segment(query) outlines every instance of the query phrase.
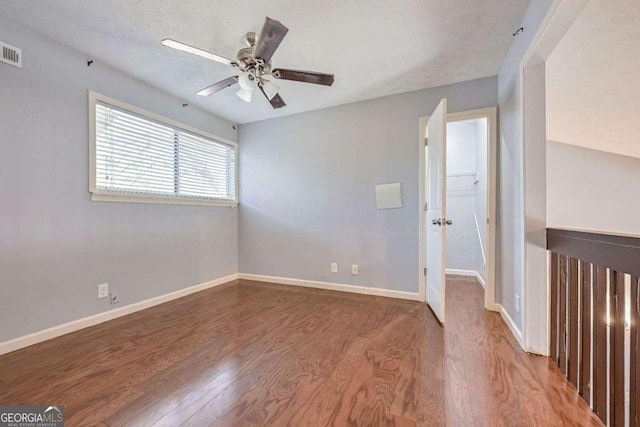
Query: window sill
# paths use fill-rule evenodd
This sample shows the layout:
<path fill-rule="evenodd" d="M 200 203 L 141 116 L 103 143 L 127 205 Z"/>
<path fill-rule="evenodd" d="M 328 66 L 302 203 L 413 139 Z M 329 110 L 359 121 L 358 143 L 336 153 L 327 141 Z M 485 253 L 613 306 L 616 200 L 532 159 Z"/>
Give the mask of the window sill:
<path fill-rule="evenodd" d="M 238 204 L 237 202 L 209 200 L 205 200 L 194 198 L 177 198 L 145 196 L 138 196 L 114 194 L 96 193 L 91 193 L 91 201 L 102 202 L 142 203 L 159 204 L 184 205 L 197 206 L 224 207 L 236 208 Z"/>

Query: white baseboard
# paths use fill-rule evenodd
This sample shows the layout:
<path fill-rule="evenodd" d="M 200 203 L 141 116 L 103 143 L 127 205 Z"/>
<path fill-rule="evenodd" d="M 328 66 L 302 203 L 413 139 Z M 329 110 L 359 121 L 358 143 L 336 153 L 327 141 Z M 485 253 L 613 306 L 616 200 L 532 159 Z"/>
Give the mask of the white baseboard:
<path fill-rule="evenodd" d="M 480 274 L 476 271 L 475 274 L 476 278 L 480 283 L 483 288 L 486 288 L 485 281 Z"/>
<path fill-rule="evenodd" d="M 525 348 L 522 334 L 518 327 L 517 327 L 515 323 L 506 310 L 501 304 L 497 304 L 499 307 L 499 311 L 502 317 L 516 339 L 522 349 L 525 350 Z"/>
<path fill-rule="evenodd" d="M 115 309 L 107 311 L 59 325 L 30 334 L 0 343 L 0 355 L 4 354 L 41 342 L 85 328 L 92 326 L 148 308 L 223 284 L 238 279 L 238 274 L 234 274 L 169 293 Z"/>
<path fill-rule="evenodd" d="M 344 284 L 288 278 L 252 274 L 240 273 L 239 276 L 240 279 L 296 286 L 345 292 L 379 296 L 416 301 L 420 301 L 419 292 L 411 293 L 413 292 L 391 290 Z"/>
<path fill-rule="evenodd" d="M 473 270 L 451 269 L 446 269 L 446 274 L 464 276 L 474 277 L 479 281 L 483 288 L 485 287 L 485 281 L 477 271 Z"/>
<path fill-rule="evenodd" d="M 446 270 L 446 274 L 454 275 L 467 276 L 471 276 L 475 277 L 477 273 L 477 272 L 473 270 L 453 269 L 447 268 Z"/>

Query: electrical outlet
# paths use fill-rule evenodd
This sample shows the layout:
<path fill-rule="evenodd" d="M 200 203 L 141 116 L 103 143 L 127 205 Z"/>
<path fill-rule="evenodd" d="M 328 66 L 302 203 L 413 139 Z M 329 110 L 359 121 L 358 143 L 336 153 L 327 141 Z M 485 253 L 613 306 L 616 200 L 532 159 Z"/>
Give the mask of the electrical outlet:
<path fill-rule="evenodd" d="M 109 293 L 108 286 L 109 288 L 109 284 L 107 283 L 103 283 L 105 284 L 99 284 L 98 287 L 98 292 L 97 297 L 98 299 L 102 299 L 108 297 Z"/>
<path fill-rule="evenodd" d="M 113 306 L 113 304 L 118 304 L 120 301 L 117 291 L 111 291 L 110 296 L 110 302 Z"/>
<path fill-rule="evenodd" d="M 358 275 L 359 271 L 358 265 L 354 265 L 356 264 L 352 265 L 352 270 L 351 268 L 352 275 Z"/>
<path fill-rule="evenodd" d="M 331 263 L 331 272 L 333 273 L 337 273 L 338 271 L 338 264 L 336 263 Z"/>
<path fill-rule="evenodd" d="M 516 294 L 515 297 L 515 306 L 516 312 L 520 312 L 520 296 Z"/>

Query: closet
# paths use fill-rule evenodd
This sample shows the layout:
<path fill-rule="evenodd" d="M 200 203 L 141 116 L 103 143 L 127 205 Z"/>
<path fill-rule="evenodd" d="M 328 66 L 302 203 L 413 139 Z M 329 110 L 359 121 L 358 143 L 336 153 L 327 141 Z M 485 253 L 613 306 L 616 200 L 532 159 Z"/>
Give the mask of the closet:
<path fill-rule="evenodd" d="M 447 230 L 446 268 L 448 274 L 475 276 L 484 285 L 486 269 L 486 258 L 485 254 L 486 238 L 487 206 L 487 118 L 454 121 L 447 123 L 447 218 L 454 222 Z"/>

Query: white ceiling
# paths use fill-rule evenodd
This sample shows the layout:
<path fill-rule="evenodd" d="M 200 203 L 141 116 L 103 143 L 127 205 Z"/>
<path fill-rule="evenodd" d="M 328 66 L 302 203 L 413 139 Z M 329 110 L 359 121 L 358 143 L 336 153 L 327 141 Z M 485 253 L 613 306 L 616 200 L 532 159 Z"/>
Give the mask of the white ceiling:
<path fill-rule="evenodd" d="M 636 0 L 591 0 L 551 56 L 547 64 L 547 138 L 556 141 L 640 158 L 640 2 Z"/>
<path fill-rule="evenodd" d="M 496 75 L 530 0 L 262 0 L 105 0 L 99 1 L 73 0 L 2 0 L 1 17 L 112 66 L 233 122 L 242 123 L 478 78 Z M 273 59 L 274 66 L 334 73 L 336 80 L 332 88 L 279 80 L 286 107 L 275 112 L 263 97 L 256 96 L 251 104 L 246 104 L 235 96 L 231 88 L 207 98 L 196 96 L 194 92 L 233 74 L 235 69 L 161 46 L 160 39 L 171 38 L 232 58 L 243 45 L 244 32 L 260 30 L 266 15 L 284 23 L 290 30 Z"/>

